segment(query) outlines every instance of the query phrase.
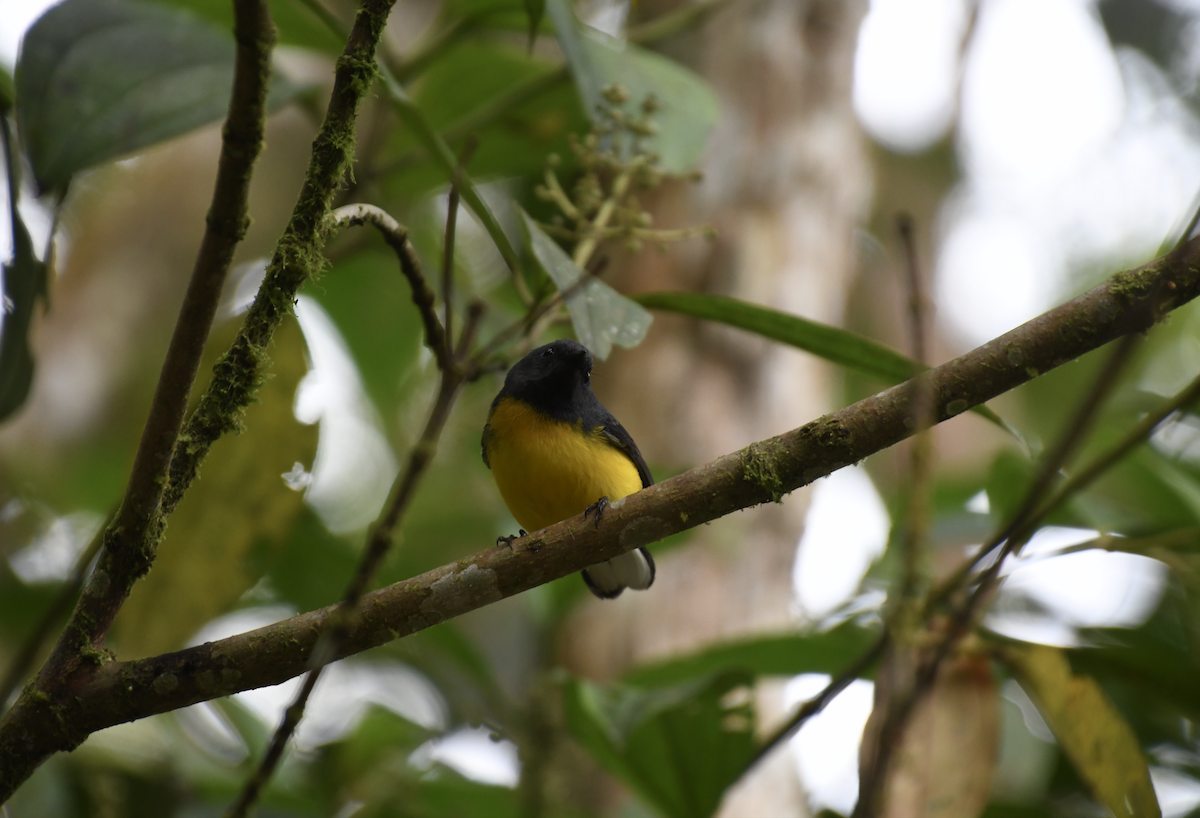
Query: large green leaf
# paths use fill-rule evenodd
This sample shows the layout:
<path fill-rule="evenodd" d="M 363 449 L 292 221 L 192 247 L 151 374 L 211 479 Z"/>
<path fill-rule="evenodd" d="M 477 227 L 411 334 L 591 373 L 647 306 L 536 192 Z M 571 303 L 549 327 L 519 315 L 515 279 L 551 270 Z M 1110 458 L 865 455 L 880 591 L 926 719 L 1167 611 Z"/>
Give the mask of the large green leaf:
<path fill-rule="evenodd" d="M 757 675 L 775 675 L 790 676 L 805 673 L 837 673 L 870 648 L 876 637 L 850 621 L 825 632 L 806 634 L 793 633 L 761 637 L 716 644 L 700 652 L 636 668 L 625 676 L 626 683 L 641 685 L 661 685 L 676 684 L 709 676 L 716 672 L 733 669 L 744 670 Z"/>
<path fill-rule="evenodd" d="M 743 672 L 731 672 L 666 688 L 643 689 L 616 685 L 601 686 L 577 679 L 566 684 L 564 703 L 569 731 L 610 771 L 664 815 L 674 818 L 695 818 L 714 814 L 726 789 L 737 779 L 757 751 L 753 737 L 752 674 Z"/>
<path fill-rule="evenodd" d="M 1091 677 L 1073 675 L 1064 652 L 1043 645 L 1007 648 L 1002 655 L 1033 700 L 1074 768 L 1099 800 L 1118 818 L 1160 816 L 1161 812 L 1136 735 Z"/>
<path fill-rule="evenodd" d="M 604 102 L 602 91 L 607 85 L 620 84 L 636 105 L 649 96 L 653 96 L 659 106 L 653 117 L 659 133 L 647 142 L 659 154 L 661 168 L 669 172 L 682 173 L 694 167 L 702 154 L 709 132 L 719 113 L 716 95 L 702 78 L 675 62 L 651 51 L 607 37 L 593 31 L 584 32 L 566 0 L 547 0 L 547 10 L 554 23 L 560 46 L 570 66 L 587 113 L 591 114 Z"/>
<path fill-rule="evenodd" d="M 272 20 L 277 30 L 278 44 L 319 51 L 333 55 L 341 52 L 345 44 L 345 38 L 338 36 L 304 0 L 270 0 L 269 4 Z M 210 0 L 150 0 L 156 4 L 186 10 L 208 21 L 215 27 L 224 31 L 233 31 L 233 3 Z"/>
<path fill-rule="evenodd" d="M 41 191 L 61 189 L 76 172 L 184 133 L 225 116 L 231 92 L 236 47 L 231 32 L 223 32 L 185 11 L 128 0 L 68 0 L 48 10 L 26 33 L 16 71 L 17 113 L 22 142 Z M 281 104 L 296 91 L 278 78 L 273 84 L 271 105 Z"/>
<path fill-rule="evenodd" d="M 583 284 L 578 284 L 584 273 L 561 248 L 522 210 L 522 223 L 526 231 L 533 255 L 564 297 L 578 339 L 597 359 L 606 360 L 614 344 L 627 348 L 634 347 L 642 341 L 652 321 L 652 316 L 640 305 L 593 277 Z"/>
<path fill-rule="evenodd" d="M 634 300 L 648 308 L 668 311 L 722 323 L 752 332 L 811 353 L 844 367 L 876 377 L 890 384 L 900 383 L 928 368 L 885 346 L 846 330 L 724 296 L 701 293 L 671 292 L 655 292 L 634 296 Z M 1023 443 L 1024 439 L 1020 433 L 986 406 L 977 406 L 972 410 L 1008 432 Z"/>

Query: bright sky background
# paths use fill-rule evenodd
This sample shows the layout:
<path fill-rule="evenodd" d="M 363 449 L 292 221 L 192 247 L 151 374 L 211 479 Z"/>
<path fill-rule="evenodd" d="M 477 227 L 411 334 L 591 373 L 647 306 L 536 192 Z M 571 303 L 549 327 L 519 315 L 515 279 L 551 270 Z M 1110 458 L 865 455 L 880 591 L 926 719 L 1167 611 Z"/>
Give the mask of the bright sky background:
<path fill-rule="evenodd" d="M 1192 204 L 1200 187 L 1200 123 L 1175 96 L 1161 71 L 1136 51 L 1111 48 L 1090 0 L 982 0 L 969 53 L 959 60 L 969 7 L 966 0 L 873 0 L 860 33 L 853 90 L 854 109 L 869 135 L 899 152 L 920 152 L 957 127 L 955 144 L 965 176 L 943 205 L 936 228 L 935 293 L 938 319 L 965 350 L 1037 315 L 1075 288 L 1069 273 L 1093 263 L 1135 263 L 1148 258 Z M 1154 561 L 1125 555 L 1087 553 L 1058 558 L 1044 556 L 1050 549 L 1091 537 L 1092 532 L 1057 530 L 1044 533 L 1009 575 L 1005 594 L 1040 602 L 1046 615 L 1006 614 L 1002 604 L 988 624 L 1000 631 L 1057 644 L 1073 644 L 1076 626 L 1104 623 L 1134 625 L 1146 617 L 1161 595 L 1164 568 Z M 848 468 L 817 485 L 795 571 L 798 609 L 808 621 L 821 619 L 856 597 L 863 572 L 883 549 L 890 522 L 866 472 Z M 298 415 L 322 422 L 322 446 L 328 446 L 330 416 L 342 417 L 339 432 L 376 489 L 395 471 L 395 461 L 371 454 L 380 437 L 376 419 L 336 329 L 315 304 L 303 301 L 300 311 L 315 370 L 298 402 Z M 857 786 L 857 737 L 871 705 L 871 685 L 859 681 L 799 733 L 791 747 L 816 807 L 852 810 Z M 372 668 L 375 687 L 332 677 L 316 698 L 300 742 L 327 739 L 371 701 L 432 726 L 444 718 L 444 705 L 428 681 L 401 665 Z M 439 759 L 483 780 L 515 784 L 517 765 L 514 748 L 463 730 L 414 754 L 415 765 Z M 43 0 L 0 2 L 0 60 L 11 70 L 20 34 L 50 3 Z M 1192 780 L 1159 769 L 1154 776 L 1168 816 L 1183 814 L 1200 802 L 1200 787 Z M 291 694 L 286 685 L 245 695 L 245 704 L 273 722 Z M 66 549 L 92 521 L 73 521 L 55 533 L 54 555 Z M 825 682 L 807 675 L 789 685 L 789 701 L 800 702 Z M 32 553 L 17 556 L 26 570 L 43 579 L 57 569 Z M 193 729 L 220 745 L 219 719 L 198 713 Z M 374 496 L 333 526 L 352 529 L 371 516 Z M 323 497 L 319 482 L 308 486 L 310 501 L 335 516 L 338 498 Z M 266 610 L 254 622 L 221 620 L 212 627 L 241 629 L 288 614 Z M 1200 16 L 1200 1 L 1171 0 L 1177 8 Z M 313 384 L 337 384 L 333 398 Z M 971 509 L 986 512 L 986 498 L 977 499 Z M 336 686 L 344 695 L 319 695 Z"/>

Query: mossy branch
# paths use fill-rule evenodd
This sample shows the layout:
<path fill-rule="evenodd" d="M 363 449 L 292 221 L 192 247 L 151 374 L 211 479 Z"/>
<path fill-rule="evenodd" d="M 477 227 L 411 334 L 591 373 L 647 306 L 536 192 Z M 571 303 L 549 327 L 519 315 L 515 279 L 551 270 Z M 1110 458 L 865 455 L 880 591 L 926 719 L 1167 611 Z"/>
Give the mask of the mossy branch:
<path fill-rule="evenodd" d="M 268 267 L 264 282 L 232 346 L 215 366 L 213 380 L 181 431 L 180 425 L 232 252 L 247 227 L 246 198 L 251 165 L 261 149 L 270 52 L 275 37 L 266 1 L 235 3 L 235 38 L 238 42 L 234 89 L 225 130 L 217 184 L 207 231 L 120 512 L 105 533 L 102 554 L 51 657 L 0 722 L 0 743 L 13 752 L 0 765 L 0 804 L 45 759 L 34 748 L 47 739 L 61 748 L 72 747 L 83 737 L 64 714 L 74 690 L 113 658 L 102 647 L 107 631 L 136 580 L 150 569 L 168 517 L 189 487 L 212 444 L 223 434 L 238 428 L 242 412 L 252 401 L 268 366 L 267 348 L 276 328 L 291 310 L 298 288 L 320 270 L 325 233 L 323 220 L 353 158 L 357 110 L 376 76 L 375 49 L 394 0 L 363 0 L 344 52 L 337 61 L 334 88 L 296 207 Z"/>
<path fill-rule="evenodd" d="M 739 510 L 771 501 L 777 492 L 787 493 L 911 436 L 916 384 L 911 380 L 753 447 L 756 475 L 771 475 L 767 482 L 746 473 L 750 449 L 736 452 L 612 503 L 599 530 L 578 516 L 513 542 L 512 548 L 496 547 L 363 596 L 358 615 L 337 656 L 353 655 L 575 572 L 590 565 Z M 216 642 L 140 661 L 108 663 L 79 679 L 63 697 L 24 696 L 0 725 L 0 802 L 51 753 L 73 748 L 95 730 L 245 690 L 280 683 L 305 671 L 323 626 L 335 605 Z M 1135 270 L 1119 273 L 1097 288 L 928 373 L 936 421 L 945 420 L 1100 347 L 1130 331 L 1129 319 L 1153 299 L 1155 319 L 1200 295 L 1200 242 L 1198 238 L 1171 254 Z"/>
<path fill-rule="evenodd" d="M 160 376 L 120 509 L 104 530 L 100 559 L 59 641 L 39 675 L 38 686 L 51 688 L 88 659 L 105 660 L 102 648 L 107 631 L 135 581 L 149 570 L 166 522 L 161 510 L 173 455 L 194 381 L 235 249 L 249 227 L 248 196 L 252 167 L 263 145 L 266 98 L 270 75 L 270 58 L 276 37 L 267 2 L 235 3 L 236 60 L 232 93 L 224 130 L 216 182 L 205 231 Z"/>

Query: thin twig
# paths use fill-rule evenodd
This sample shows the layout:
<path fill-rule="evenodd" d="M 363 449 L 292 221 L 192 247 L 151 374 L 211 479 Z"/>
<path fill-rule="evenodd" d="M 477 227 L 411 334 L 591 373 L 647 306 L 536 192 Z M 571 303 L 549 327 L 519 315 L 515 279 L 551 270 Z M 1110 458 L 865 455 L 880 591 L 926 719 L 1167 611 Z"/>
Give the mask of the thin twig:
<path fill-rule="evenodd" d="M 448 198 L 447 215 L 443 245 L 442 294 L 444 305 L 444 316 L 443 323 L 447 344 L 453 336 L 452 321 L 453 280 L 454 254 L 459 193 L 465 168 L 478 143 L 476 139 L 470 138 L 459 153 L 457 166 L 451 180 Z"/>
<path fill-rule="evenodd" d="M 322 625 L 320 637 L 310 657 L 308 676 L 288 708 L 255 772 L 225 813 L 226 818 L 243 818 L 270 778 L 282 757 L 287 744 L 302 719 L 311 694 L 325 667 L 337 659 L 346 635 L 352 627 L 359 601 L 389 550 L 397 527 L 409 505 L 418 483 L 435 456 L 438 441 L 464 380 L 465 369 L 454 359 L 446 332 L 439 324 L 429 288 L 407 238 L 407 232 L 384 211 L 369 205 L 349 205 L 329 215 L 330 225 L 370 224 L 380 230 L 398 255 L 402 269 L 412 288 L 414 301 L 422 313 L 426 326 L 426 342 L 438 361 L 441 372 L 441 387 L 422 434 L 411 450 L 406 466 L 393 485 L 385 510 L 369 530 L 363 555 L 340 603 Z M 474 332 L 475 318 L 464 325 L 464 334 Z"/>
<path fill-rule="evenodd" d="M 790 719 L 776 730 L 761 746 L 742 772 L 742 776 L 760 762 L 777 747 L 797 732 L 806 721 L 822 712 L 826 706 L 854 681 L 862 676 L 880 657 L 888 644 L 889 636 L 886 630 L 883 630 L 873 645 L 837 676 L 832 678 L 828 685 L 816 696 L 804 702 Z"/>
<path fill-rule="evenodd" d="M 436 294 L 425 279 L 418 257 L 408 238 L 408 231 L 389 214 L 374 205 L 358 203 L 341 207 L 326 216 L 325 229 L 333 230 L 351 226 L 369 225 L 376 228 L 396 254 L 403 274 L 409 283 L 413 302 L 421 316 L 424 327 L 426 345 L 434 355 L 439 369 L 446 371 L 454 367 L 448 337 L 436 311 Z"/>
<path fill-rule="evenodd" d="M 914 599 L 920 589 L 924 546 L 928 527 L 928 497 L 933 458 L 931 428 L 934 422 L 933 387 L 925 373 L 916 376 L 917 390 L 915 396 L 912 421 L 917 431 L 912 443 L 908 485 L 909 491 L 907 515 L 902 542 L 903 568 L 898 597 L 906 603 Z M 912 219 L 908 214 L 900 214 L 896 221 L 905 256 L 905 275 L 909 297 L 909 325 L 913 359 L 924 368 L 928 365 L 927 318 L 928 301 L 919 268 Z"/>

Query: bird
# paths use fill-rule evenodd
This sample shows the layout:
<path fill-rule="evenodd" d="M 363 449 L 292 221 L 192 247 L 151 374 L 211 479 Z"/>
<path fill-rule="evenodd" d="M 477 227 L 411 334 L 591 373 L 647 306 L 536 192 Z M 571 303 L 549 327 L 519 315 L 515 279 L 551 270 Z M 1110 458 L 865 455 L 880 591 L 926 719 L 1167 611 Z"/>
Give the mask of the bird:
<path fill-rule="evenodd" d="M 488 466 L 505 503 L 521 528 L 520 536 L 582 513 L 595 516 L 596 527 L 608 503 L 652 485 L 654 480 L 633 438 L 597 398 L 591 388 L 592 356 L 580 342 L 563 338 L 532 350 L 511 368 L 490 409 L 481 442 L 484 463 Z M 591 592 L 602 599 L 616 598 L 627 588 L 646 590 L 654 581 L 656 569 L 651 554 L 642 547 L 586 568 L 581 574 Z M 511 544 L 515 537 L 500 537 L 497 541 Z"/>

